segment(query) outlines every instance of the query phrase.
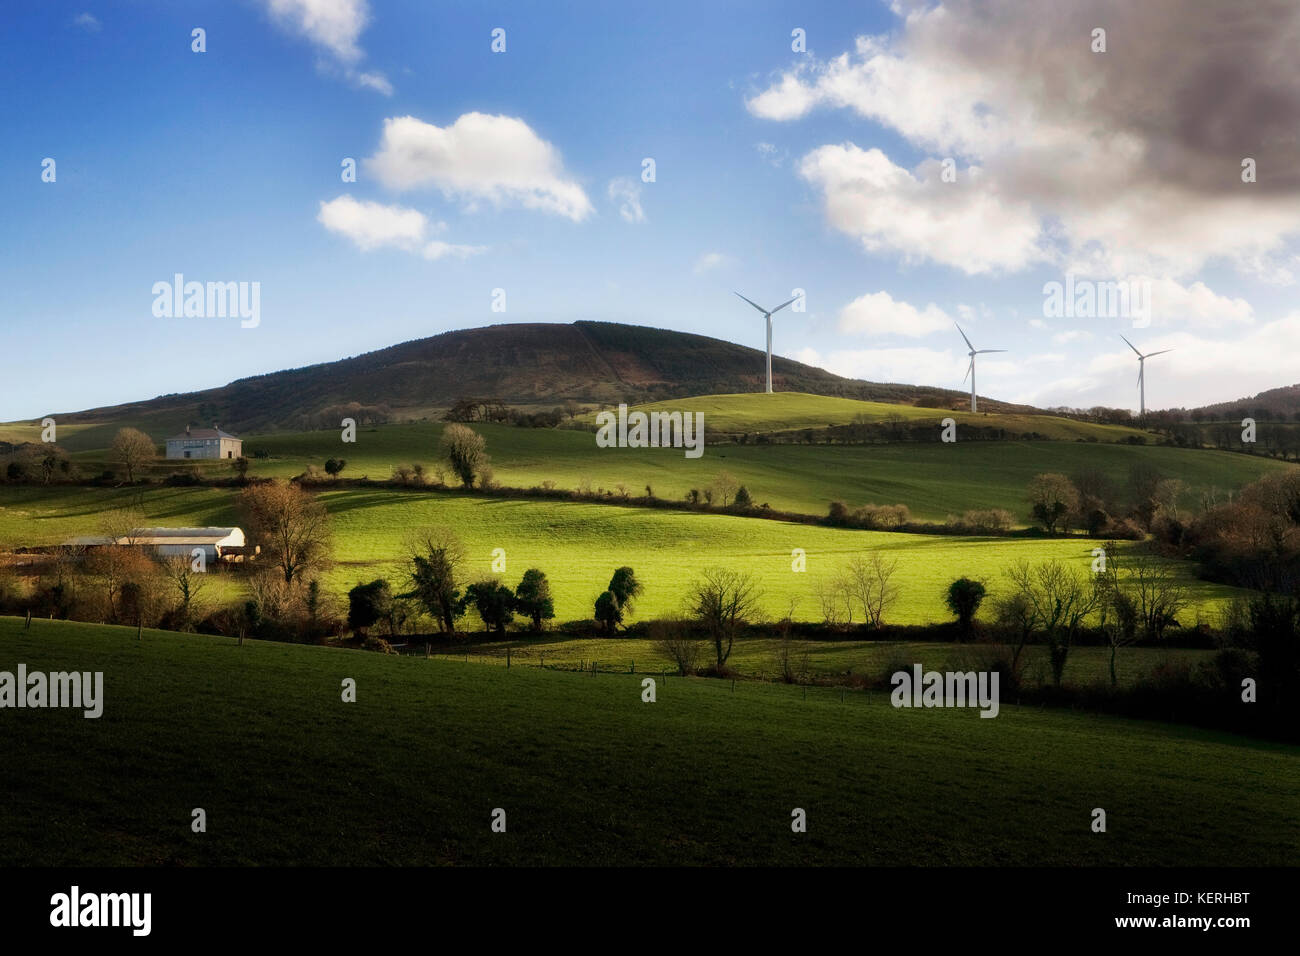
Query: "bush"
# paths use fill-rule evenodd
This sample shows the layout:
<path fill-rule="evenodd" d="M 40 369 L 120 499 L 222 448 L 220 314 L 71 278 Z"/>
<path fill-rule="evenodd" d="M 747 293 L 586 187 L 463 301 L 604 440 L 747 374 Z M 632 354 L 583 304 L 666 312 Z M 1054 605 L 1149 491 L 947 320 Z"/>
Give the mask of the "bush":
<path fill-rule="evenodd" d="M 987 593 L 984 584 L 977 580 L 963 577 L 953 581 L 948 588 L 945 597 L 945 602 L 950 610 L 958 619 L 963 640 L 968 639 L 973 630 L 974 618 Z"/>
<path fill-rule="evenodd" d="M 686 625 L 682 622 L 674 621 L 656 621 L 651 625 L 650 634 L 655 650 L 676 667 L 680 676 L 688 676 L 697 673 L 705 647 L 704 642 L 691 636 Z"/>
<path fill-rule="evenodd" d="M 1005 509 L 975 509 L 966 511 L 957 522 L 958 529 L 965 532 L 975 534 L 994 534 L 1006 532 L 1011 528 L 1013 521 L 1013 515 Z"/>

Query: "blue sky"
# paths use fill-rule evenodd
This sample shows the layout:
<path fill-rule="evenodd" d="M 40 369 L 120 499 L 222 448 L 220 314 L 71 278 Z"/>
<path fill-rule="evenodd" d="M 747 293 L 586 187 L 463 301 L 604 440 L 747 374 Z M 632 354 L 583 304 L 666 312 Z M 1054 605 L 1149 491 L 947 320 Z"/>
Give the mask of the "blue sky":
<path fill-rule="evenodd" d="M 1 16 L 0 276 L 7 290 L 0 418 L 14 420 L 219 385 L 242 376 L 330 360 L 445 331 L 503 322 L 610 320 L 680 329 L 763 347 L 762 319 L 731 292 L 775 305 L 804 288 L 807 312 L 778 314 L 774 350 L 851 376 L 961 387 L 966 358 L 953 319 L 982 347 L 1012 350 L 980 361 L 981 393 L 1044 405 L 1136 405 L 1134 358 L 1117 336 L 1176 352 L 1147 374 L 1150 406 L 1220 401 L 1299 381 L 1300 322 L 1292 309 L 1300 212 L 1295 177 L 1276 175 L 1296 152 L 1288 106 L 1253 125 L 1238 122 L 1228 142 L 1186 142 L 1147 117 L 1215 68 L 1215 55 L 1171 36 L 1190 65 L 1151 90 L 1159 49 L 1126 50 L 1123 5 L 1085 15 L 1064 1 L 1051 31 L 1053 5 L 998 3 L 1006 29 L 986 35 L 970 4 L 718 3 L 383 3 L 361 0 L 81 3 L 7 4 Z M 227 317 L 155 317 L 152 286 L 178 273 L 190 280 L 260 282 L 260 323 L 253 329 Z M 1135 280 L 1157 289 L 1150 324 L 1132 316 L 1045 317 L 1043 286 L 1069 273 L 1084 281 Z M 1111 23 L 1112 49 L 1087 51 L 1087 16 Z M 1021 63 L 998 48 L 1035 22 L 1038 30 Z M 1260 157 L 1258 189 L 1239 183 L 1238 157 Z M 1296 78 L 1263 77 L 1288 104 Z M 1208 115 L 1240 107 L 1192 100 L 1186 109 Z M 959 182 L 942 184 L 938 162 L 952 156 Z M 358 182 L 341 182 L 342 158 L 358 161 Z M 641 182 L 642 158 L 655 159 L 656 182 Z M 191 51 L 193 28 L 206 30 L 206 53 Z M 807 52 L 792 51 L 792 29 L 805 30 Z M 41 181 L 44 158 L 55 159 L 56 181 Z M 505 53 L 490 50 L 496 27 L 505 29 Z M 506 290 L 506 312 L 491 311 L 496 288 Z"/>

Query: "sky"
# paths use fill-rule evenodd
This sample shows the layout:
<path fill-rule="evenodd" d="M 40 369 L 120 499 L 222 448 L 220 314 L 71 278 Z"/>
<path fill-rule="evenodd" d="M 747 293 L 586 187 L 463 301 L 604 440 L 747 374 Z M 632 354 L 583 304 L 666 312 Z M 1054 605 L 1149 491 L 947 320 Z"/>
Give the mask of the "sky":
<path fill-rule="evenodd" d="M 0 9 L 0 281 L 0 420 L 16 420 L 218 386 L 240 377 L 338 359 L 446 331 L 505 322 L 619 321 L 699 333 L 763 348 L 763 318 L 733 292 L 770 306 L 802 296 L 775 317 L 774 352 L 851 377 L 962 388 L 968 360 L 957 322 L 978 349 L 1007 349 L 977 359 L 980 394 L 1040 406 L 1137 406 L 1137 359 L 1121 335 L 1144 352 L 1170 349 L 1147 368 L 1147 407 L 1195 406 L 1300 382 L 1300 66 L 1300 6 L 1288 0 L 1090 0 L 1009 0 L 881 3 L 661 2 L 650 4 L 340 0 L 224 0 L 217 2 L 50 0 Z M 160 315 L 155 284 L 184 281 L 258 284 L 257 324 L 224 314 Z"/>

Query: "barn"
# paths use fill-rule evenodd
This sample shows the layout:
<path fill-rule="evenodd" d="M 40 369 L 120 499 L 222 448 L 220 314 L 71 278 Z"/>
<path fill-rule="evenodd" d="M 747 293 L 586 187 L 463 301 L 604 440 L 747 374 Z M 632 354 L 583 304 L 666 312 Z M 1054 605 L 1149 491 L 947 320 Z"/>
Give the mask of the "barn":
<path fill-rule="evenodd" d="M 202 527 L 198 528 L 137 528 L 128 535 L 114 539 L 107 537 L 79 537 L 63 542 L 66 547 L 94 548 L 114 545 L 147 549 L 163 557 L 179 555 L 191 558 L 195 549 L 202 549 L 206 562 L 241 561 L 257 553 L 260 549 L 247 547 L 244 532 L 239 527 Z"/>
<path fill-rule="evenodd" d="M 223 431 L 215 423 L 211 429 L 192 429 L 188 424 L 184 433 L 168 438 L 166 444 L 166 459 L 235 459 L 242 456 L 242 439 Z"/>

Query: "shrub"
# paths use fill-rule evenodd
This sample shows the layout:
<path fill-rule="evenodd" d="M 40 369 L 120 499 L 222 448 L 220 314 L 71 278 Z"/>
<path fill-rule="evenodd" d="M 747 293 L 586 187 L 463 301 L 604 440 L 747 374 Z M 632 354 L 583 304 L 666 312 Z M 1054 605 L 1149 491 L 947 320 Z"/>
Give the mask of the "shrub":
<path fill-rule="evenodd" d="M 650 634 L 655 650 L 675 666 L 680 676 L 688 676 L 698 672 L 700 660 L 704 652 L 704 641 L 691 637 L 685 623 L 677 621 L 655 621 L 650 628 Z"/>
<path fill-rule="evenodd" d="M 974 618 L 987 593 L 984 584 L 977 580 L 963 577 L 955 580 L 950 584 L 945 595 L 945 602 L 952 613 L 957 617 L 963 639 L 967 639 L 973 631 Z"/>

